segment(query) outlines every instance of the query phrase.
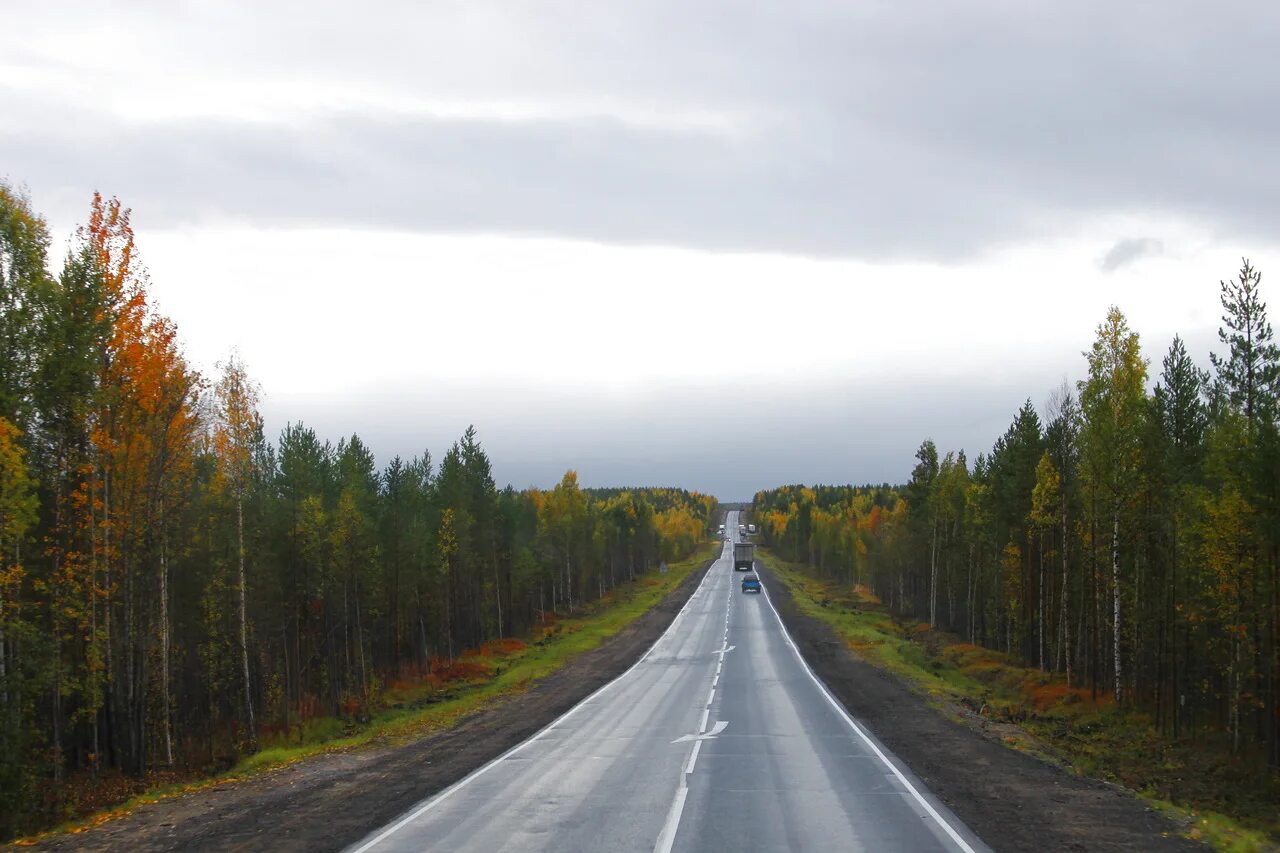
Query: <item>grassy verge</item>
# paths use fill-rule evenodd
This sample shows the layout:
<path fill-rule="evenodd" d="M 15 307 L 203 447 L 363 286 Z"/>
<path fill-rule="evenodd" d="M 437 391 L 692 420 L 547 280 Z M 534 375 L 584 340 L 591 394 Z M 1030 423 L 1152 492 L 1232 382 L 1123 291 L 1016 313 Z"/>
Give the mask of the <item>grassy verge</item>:
<path fill-rule="evenodd" d="M 1024 666 L 1010 656 L 965 642 L 958 637 L 891 614 L 869 590 L 816 578 L 801 565 L 787 563 L 760 549 L 756 556 L 789 588 L 797 609 L 830 625 L 851 650 L 870 663 L 895 674 L 952 717 L 984 720 L 984 727 L 1009 746 L 1070 767 L 1075 771 L 1126 786 L 1188 828 L 1187 834 L 1231 853 L 1280 850 L 1280 777 L 1258 762 L 1231 756 L 1229 748 L 1217 734 L 1178 740 L 1160 734 L 1147 714 L 1116 707 L 1107 696 L 1093 696 L 1087 688 L 1069 687 L 1062 677 Z"/>
<path fill-rule="evenodd" d="M 157 785 L 113 807 L 69 822 L 45 833 L 20 840 L 16 844 L 30 844 L 54 834 L 80 832 L 123 815 L 141 805 L 169 797 L 236 782 L 317 755 L 375 744 L 401 742 L 449 727 L 480 708 L 520 692 L 565 666 L 572 658 L 598 647 L 646 613 L 721 549 L 719 542 L 708 542 L 687 560 L 670 564 L 667 574 L 652 573 L 620 586 L 571 617 L 558 619 L 536 629 L 531 638 L 502 640 L 463 653 L 443 679 L 436 677 L 414 682 L 393 684 L 372 703 L 374 711 L 363 723 L 332 717 L 315 718 L 285 734 L 264 738 L 261 750 L 220 774 L 191 781 Z"/>

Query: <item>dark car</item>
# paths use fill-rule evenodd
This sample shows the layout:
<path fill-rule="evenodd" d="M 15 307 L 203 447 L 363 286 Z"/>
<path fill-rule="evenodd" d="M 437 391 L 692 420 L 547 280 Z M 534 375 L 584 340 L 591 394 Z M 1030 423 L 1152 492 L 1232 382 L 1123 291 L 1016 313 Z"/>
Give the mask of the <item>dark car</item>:
<path fill-rule="evenodd" d="M 751 592 L 760 593 L 762 590 L 762 586 L 758 577 L 753 574 L 749 574 L 743 577 L 741 586 L 743 593 Z"/>

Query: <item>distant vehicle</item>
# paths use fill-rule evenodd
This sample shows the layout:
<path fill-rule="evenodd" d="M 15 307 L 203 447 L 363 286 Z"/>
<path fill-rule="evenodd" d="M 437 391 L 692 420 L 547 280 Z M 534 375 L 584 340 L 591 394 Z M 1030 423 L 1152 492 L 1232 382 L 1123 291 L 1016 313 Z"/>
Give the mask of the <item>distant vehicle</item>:
<path fill-rule="evenodd" d="M 748 574 L 742 578 L 741 588 L 743 593 L 753 592 L 758 593 L 762 592 L 762 586 L 758 577 L 753 574 Z"/>
<path fill-rule="evenodd" d="M 756 525 L 754 524 L 748 524 L 748 533 L 754 535 L 757 531 Z"/>
<path fill-rule="evenodd" d="M 746 532 L 746 525 L 744 524 L 740 524 L 739 523 L 738 528 L 740 534 L 745 534 Z"/>
<path fill-rule="evenodd" d="M 721 523 L 718 527 L 719 532 L 723 533 L 725 530 L 725 524 Z"/>
<path fill-rule="evenodd" d="M 734 567 L 735 571 L 750 571 L 754 568 L 753 561 L 753 552 L 754 546 L 750 543 L 740 543 L 734 543 Z"/>

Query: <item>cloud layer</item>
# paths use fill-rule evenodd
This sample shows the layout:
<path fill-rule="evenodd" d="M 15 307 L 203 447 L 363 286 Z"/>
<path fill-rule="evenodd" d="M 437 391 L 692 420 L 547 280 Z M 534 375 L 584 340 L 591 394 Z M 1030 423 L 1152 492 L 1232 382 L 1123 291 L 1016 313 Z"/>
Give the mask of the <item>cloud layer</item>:
<path fill-rule="evenodd" d="M 203 8 L 86 4 L 79 15 L 28 2 L 0 44 L 12 59 L 0 81 L 0 160 L 9 174 L 76 216 L 87 185 L 121 193 L 151 221 L 184 225 L 223 221 L 567 236 L 604 241 L 881 258 L 953 258 L 1070 228 L 1083 217 L 1144 213 L 1201 222 L 1216 233 L 1269 240 L 1280 225 L 1280 110 L 1279 10 L 1254 3 L 1205 4 L 1182 0 L 1163 4 L 897 4 L 546 4 L 381 5 L 357 16 L 277 4 Z M 123 40 L 117 52 L 94 40 Z"/>
<path fill-rule="evenodd" d="M 0 176 L 25 184 L 61 236 L 82 217 L 95 187 L 130 204 L 159 307 L 176 319 L 193 362 L 206 371 L 235 344 L 264 384 L 270 428 L 301 417 L 329 438 L 359 430 L 382 459 L 443 448 L 474 421 L 504 481 L 550 485 L 571 465 L 590 483 L 679 483 L 738 499 L 782 481 L 902 479 L 922 438 L 975 455 L 999 434 L 1021 402 L 1079 375 L 1094 324 L 1118 301 L 1157 362 L 1172 333 L 1181 331 L 1200 360 L 1213 344 L 1217 283 L 1245 254 L 1272 270 L 1280 231 L 1280 8 L 1247 0 L 1123 3 L 765 2 L 369 2 L 191 3 L 9 0 L 0 38 Z"/>

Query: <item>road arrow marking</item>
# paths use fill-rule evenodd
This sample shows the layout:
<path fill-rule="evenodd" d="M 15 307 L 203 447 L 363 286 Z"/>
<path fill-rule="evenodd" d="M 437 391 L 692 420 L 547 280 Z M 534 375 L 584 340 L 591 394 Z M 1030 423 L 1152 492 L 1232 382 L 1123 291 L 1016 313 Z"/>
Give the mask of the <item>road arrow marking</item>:
<path fill-rule="evenodd" d="M 705 733 L 684 735 L 671 742 L 674 744 L 683 742 L 698 741 L 717 738 L 716 737 L 727 728 L 729 722 L 723 721 L 716 721 L 710 731 Z"/>

